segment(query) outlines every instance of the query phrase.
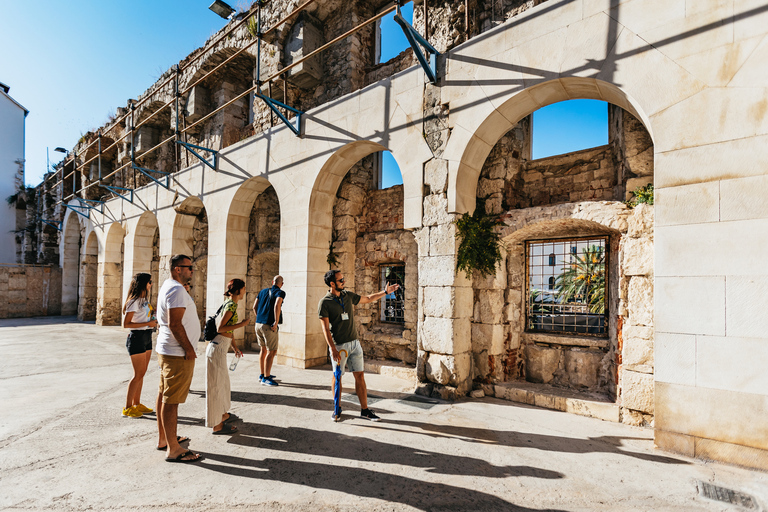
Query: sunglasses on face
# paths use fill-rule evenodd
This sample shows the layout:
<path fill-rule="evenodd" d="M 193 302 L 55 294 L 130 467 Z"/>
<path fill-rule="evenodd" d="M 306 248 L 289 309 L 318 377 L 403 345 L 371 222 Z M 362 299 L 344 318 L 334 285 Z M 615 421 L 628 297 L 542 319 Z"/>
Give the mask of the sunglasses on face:
<path fill-rule="evenodd" d="M 180 268 L 186 268 L 193 269 L 193 265 L 178 265 L 175 267 Z"/>
<path fill-rule="evenodd" d="M 345 279 L 343 278 L 339 278 L 341 279 L 335 280 L 337 281 L 335 282 L 344 283 Z"/>

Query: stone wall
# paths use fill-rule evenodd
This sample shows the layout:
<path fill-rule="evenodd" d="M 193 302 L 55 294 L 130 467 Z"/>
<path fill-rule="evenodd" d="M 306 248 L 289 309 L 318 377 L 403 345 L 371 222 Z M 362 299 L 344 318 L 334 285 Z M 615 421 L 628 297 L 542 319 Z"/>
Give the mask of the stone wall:
<path fill-rule="evenodd" d="M 54 267 L 22 266 L 0 266 L 0 298 L 0 318 L 15 318 L 56 315 L 61 315 L 61 269 Z"/>
<path fill-rule="evenodd" d="M 245 307 L 249 312 L 260 290 L 271 286 L 272 280 L 279 272 L 280 211 L 280 204 L 274 188 L 270 186 L 255 199 L 251 213 L 248 230 L 249 234 L 248 265 L 246 284 L 246 296 Z M 256 343 L 255 325 L 252 321 L 245 327 L 245 341 L 252 344 Z M 291 297 L 292 301 L 299 299 Z"/>
<path fill-rule="evenodd" d="M 369 155 L 354 165 L 343 179 L 338 191 L 333 212 L 334 241 L 333 248 L 340 269 L 345 276 L 345 287 L 360 295 L 366 295 L 378 292 L 383 288 L 380 275 L 382 265 L 403 263 L 405 267 L 404 298 L 404 325 L 380 321 L 380 302 L 357 306 L 355 314 L 356 325 L 366 357 L 380 360 L 387 359 L 401 361 L 411 365 L 416 363 L 416 335 L 418 284 L 418 272 L 416 267 L 417 247 L 413 234 L 403 228 L 403 186 L 394 186 L 384 190 L 376 190 L 374 186 L 374 160 L 378 155 Z"/>
<path fill-rule="evenodd" d="M 517 379 L 607 395 L 622 405 L 622 421 L 634 424 L 650 424 L 653 412 L 653 289 L 653 208 L 644 204 L 632 210 L 621 201 L 634 184 L 653 182 L 653 152 L 649 134 L 632 116 L 615 106 L 609 106 L 609 145 L 530 161 L 531 122 L 529 116 L 503 136 L 491 150 L 482 168 L 477 189 L 478 206 L 490 214 L 501 215 L 505 245 L 502 263 L 494 276 L 485 278 L 475 275 L 472 281 L 474 307 L 471 326 L 473 375 L 475 385 Z M 608 336 L 604 338 L 527 332 L 525 314 L 527 292 L 525 242 L 531 240 L 574 238 L 607 235 L 608 294 Z"/>

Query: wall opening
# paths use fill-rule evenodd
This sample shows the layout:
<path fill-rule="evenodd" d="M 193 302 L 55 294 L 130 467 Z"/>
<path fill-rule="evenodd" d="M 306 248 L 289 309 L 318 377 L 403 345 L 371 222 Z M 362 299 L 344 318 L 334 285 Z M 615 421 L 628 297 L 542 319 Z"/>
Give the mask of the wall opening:
<path fill-rule="evenodd" d="M 559 102 L 549 105 L 538 110 L 533 113 L 531 141 L 532 158 L 537 159 L 570 153 L 606 145 L 609 143 L 608 117 L 608 106 L 606 102 L 594 100 L 579 99 Z"/>
<path fill-rule="evenodd" d="M 392 59 L 410 47 L 410 46 L 401 28 L 394 20 L 395 10 L 376 21 L 376 25 L 375 57 L 374 64 L 384 63 Z M 401 13 L 403 17 L 408 23 L 413 24 L 413 2 L 408 2 L 401 7 Z M 383 10 L 393 4 L 388 4 L 381 9 Z"/>

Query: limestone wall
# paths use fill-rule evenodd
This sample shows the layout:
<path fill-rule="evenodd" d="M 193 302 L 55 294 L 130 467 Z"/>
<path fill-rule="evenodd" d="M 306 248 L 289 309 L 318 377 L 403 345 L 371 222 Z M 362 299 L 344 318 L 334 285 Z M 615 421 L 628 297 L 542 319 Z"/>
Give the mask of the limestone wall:
<path fill-rule="evenodd" d="M 61 289 L 62 277 L 60 268 L 50 267 L 28 266 L 0 266 L 0 294 L 3 298 L 0 302 L 0 318 L 15 318 L 56 315 L 61 315 Z"/>

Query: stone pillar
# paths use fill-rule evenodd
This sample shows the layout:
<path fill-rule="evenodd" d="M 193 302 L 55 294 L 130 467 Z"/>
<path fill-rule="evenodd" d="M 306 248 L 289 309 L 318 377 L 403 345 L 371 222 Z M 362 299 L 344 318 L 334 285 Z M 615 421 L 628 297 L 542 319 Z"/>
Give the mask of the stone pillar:
<path fill-rule="evenodd" d="M 425 182 L 431 193 L 424 198 L 423 227 L 415 232 L 419 254 L 419 304 L 417 373 L 422 384 L 416 392 L 447 399 L 454 399 L 467 393 L 471 387 L 471 323 L 473 295 L 470 282 L 463 273 L 456 273 L 456 262 L 458 243 L 455 236 L 454 216 L 447 213 L 447 197 L 448 161 L 436 159 L 425 163 Z"/>

